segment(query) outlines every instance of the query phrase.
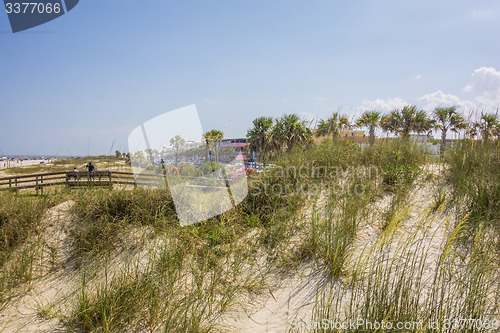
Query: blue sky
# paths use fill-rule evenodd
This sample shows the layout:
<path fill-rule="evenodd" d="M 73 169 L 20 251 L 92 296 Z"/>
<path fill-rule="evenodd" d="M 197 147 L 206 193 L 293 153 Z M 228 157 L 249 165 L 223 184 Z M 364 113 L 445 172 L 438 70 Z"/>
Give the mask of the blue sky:
<path fill-rule="evenodd" d="M 386 111 L 411 103 L 429 111 L 437 105 L 460 104 L 464 113 L 474 110 L 495 111 L 500 102 L 500 1 L 412 1 L 408 0 L 348 1 L 259 1 L 224 1 L 82 0 L 70 13 L 41 26 L 15 34 L 11 32 L 6 13 L 0 11 L 0 154 L 105 154 L 114 149 L 127 150 L 127 136 L 135 127 L 155 116 L 187 105 L 196 104 L 204 130 L 221 129 L 227 137 L 243 137 L 254 118 L 264 115 L 278 117 L 285 113 L 297 113 L 308 119 L 325 117 L 339 109 L 353 117 L 368 109 Z"/>

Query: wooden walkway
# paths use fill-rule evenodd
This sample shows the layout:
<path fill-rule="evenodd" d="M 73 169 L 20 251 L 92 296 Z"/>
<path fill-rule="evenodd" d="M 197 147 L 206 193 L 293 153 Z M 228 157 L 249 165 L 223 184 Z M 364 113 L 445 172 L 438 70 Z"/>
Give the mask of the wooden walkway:
<path fill-rule="evenodd" d="M 16 190 L 34 188 L 43 192 L 43 187 L 58 185 L 64 185 L 72 187 L 81 186 L 107 186 L 112 188 L 113 184 L 136 185 L 133 172 L 127 172 L 104 170 L 91 172 L 85 171 L 81 171 L 77 172 L 71 171 L 56 172 L 2 177 L 0 179 L 0 190 Z M 155 175 L 147 175 L 145 174 L 140 177 L 144 177 L 146 181 L 154 179 Z"/>
<path fill-rule="evenodd" d="M 86 171 L 67 171 L 24 175 L 3 177 L 0 177 L 0 190 L 11 190 L 15 191 L 23 189 L 36 189 L 38 194 L 39 189 L 43 194 L 43 189 L 48 186 L 63 185 L 71 187 L 86 186 L 106 186 L 112 189 L 114 184 L 130 185 L 135 186 L 139 186 L 143 185 L 147 187 L 152 186 L 159 181 L 159 175 L 155 174 L 140 174 L 134 178 L 134 173 L 128 172 L 104 170 L 90 172 Z M 218 180 L 219 185 L 215 188 L 223 188 L 227 183 L 223 180 Z M 213 186 L 199 185 L 186 185 L 192 187 L 207 187 L 214 188 Z M 200 179 L 198 180 L 209 179 L 202 177 L 183 177 L 185 178 Z"/>

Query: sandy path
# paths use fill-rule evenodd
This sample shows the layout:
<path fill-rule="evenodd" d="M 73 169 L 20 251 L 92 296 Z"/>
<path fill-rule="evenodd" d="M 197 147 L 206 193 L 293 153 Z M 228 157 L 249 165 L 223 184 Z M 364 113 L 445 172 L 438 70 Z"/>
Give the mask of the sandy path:
<path fill-rule="evenodd" d="M 67 306 L 78 290 L 79 282 L 79 274 L 73 270 L 70 262 L 71 246 L 69 239 L 69 231 L 72 218 L 69 212 L 75 202 L 67 201 L 48 210 L 43 219 L 43 223 L 46 228 L 43 235 L 44 248 L 41 261 L 45 265 L 37 268 L 42 277 L 34 280 L 33 285 L 27 293 L 11 301 L 0 315 L 0 332 L 4 333 L 17 332 L 54 332 L 63 331 L 63 326 L 58 318 L 67 310 Z"/>
<path fill-rule="evenodd" d="M 315 304 L 315 299 L 318 292 L 318 283 L 322 278 L 322 273 L 314 269 L 310 266 L 302 267 L 301 274 L 282 280 L 280 284 L 269 289 L 266 297 L 261 297 L 245 304 L 241 304 L 239 310 L 235 313 L 230 314 L 230 318 L 225 321 L 224 326 L 227 326 L 229 331 L 234 332 L 252 333 L 259 332 L 283 332 L 289 327 L 291 322 L 295 319 L 309 317 Z"/>
<path fill-rule="evenodd" d="M 15 159 L 17 160 L 9 161 L 0 161 L 0 170 L 3 169 L 11 168 L 16 167 L 21 167 L 41 164 L 41 162 L 48 163 L 51 161 L 45 159 L 29 160 L 21 160 Z"/>

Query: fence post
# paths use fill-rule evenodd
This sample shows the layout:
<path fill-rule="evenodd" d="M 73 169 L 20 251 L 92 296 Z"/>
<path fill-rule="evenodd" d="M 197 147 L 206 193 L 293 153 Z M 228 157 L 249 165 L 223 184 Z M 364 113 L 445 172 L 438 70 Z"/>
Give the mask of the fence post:
<path fill-rule="evenodd" d="M 35 185 L 36 191 L 37 196 L 38 194 L 39 189 L 38 184 L 39 184 L 38 181 L 38 175 L 36 175 L 36 184 L 35 182 L 36 187 Z"/>
<path fill-rule="evenodd" d="M 43 190 L 44 186 L 43 185 L 43 175 L 41 175 L 41 185 L 42 183 L 41 187 L 40 191 L 41 189 L 41 194 L 43 195 L 44 188 Z"/>
<path fill-rule="evenodd" d="M 112 179 L 111 172 L 111 171 L 108 170 L 109 187 L 111 189 L 113 189 Z"/>

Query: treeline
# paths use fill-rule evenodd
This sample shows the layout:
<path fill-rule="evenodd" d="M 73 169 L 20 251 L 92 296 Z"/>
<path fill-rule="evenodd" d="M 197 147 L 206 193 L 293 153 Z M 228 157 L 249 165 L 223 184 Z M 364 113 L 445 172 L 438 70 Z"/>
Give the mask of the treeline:
<path fill-rule="evenodd" d="M 250 149 L 259 152 L 261 161 L 265 163 L 267 156 L 271 153 L 280 153 L 286 150 L 290 150 L 297 146 L 307 146 L 312 144 L 314 136 L 318 137 L 331 135 L 333 141 L 338 139 L 341 130 L 357 128 L 367 128 L 369 133 L 369 141 L 372 145 L 375 141 L 375 132 L 378 127 L 386 133 L 408 139 L 411 133 L 422 134 L 430 134 L 434 131 L 441 131 L 441 151 L 444 152 L 447 133 L 451 131 L 455 133 L 463 132 L 465 138 L 476 139 L 480 136 L 483 141 L 498 140 L 500 136 L 500 126 L 498 114 L 490 114 L 482 113 L 480 118 L 475 121 L 466 121 L 458 111 L 456 106 L 444 108 L 436 108 L 430 115 L 414 106 L 410 105 L 386 114 L 376 111 L 366 111 L 358 118 L 353 121 L 349 120 L 347 115 L 336 112 L 326 119 L 320 119 L 314 131 L 312 130 L 309 122 L 301 119 L 296 115 L 285 115 L 277 119 L 269 117 L 259 117 L 253 121 L 253 127 L 248 130 L 247 137 L 250 143 Z"/>

